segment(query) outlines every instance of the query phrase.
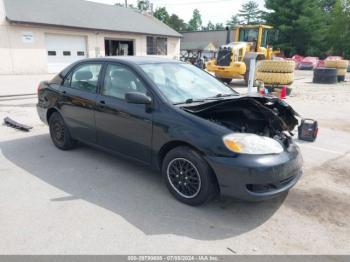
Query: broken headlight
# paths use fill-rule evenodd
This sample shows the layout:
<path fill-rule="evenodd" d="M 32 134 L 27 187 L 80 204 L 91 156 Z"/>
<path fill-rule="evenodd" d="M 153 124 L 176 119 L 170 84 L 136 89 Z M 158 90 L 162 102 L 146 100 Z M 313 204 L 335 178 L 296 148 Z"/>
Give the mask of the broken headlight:
<path fill-rule="evenodd" d="M 277 154 L 283 152 L 283 148 L 281 144 L 277 141 L 273 139 L 268 137 L 260 136 L 254 134 L 240 133 L 233 133 L 223 137 L 223 141 L 226 147 L 231 151 L 236 153 L 249 154 Z"/>

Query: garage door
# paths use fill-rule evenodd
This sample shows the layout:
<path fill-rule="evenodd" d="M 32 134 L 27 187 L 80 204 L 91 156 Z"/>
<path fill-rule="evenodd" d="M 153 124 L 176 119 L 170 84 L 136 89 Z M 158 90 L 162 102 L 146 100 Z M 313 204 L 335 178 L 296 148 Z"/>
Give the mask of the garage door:
<path fill-rule="evenodd" d="M 48 59 L 48 73 L 55 73 L 59 72 L 67 66 L 72 63 L 78 60 L 83 59 L 87 57 L 86 38 L 82 36 L 72 36 L 64 35 L 46 34 L 46 43 Z"/>

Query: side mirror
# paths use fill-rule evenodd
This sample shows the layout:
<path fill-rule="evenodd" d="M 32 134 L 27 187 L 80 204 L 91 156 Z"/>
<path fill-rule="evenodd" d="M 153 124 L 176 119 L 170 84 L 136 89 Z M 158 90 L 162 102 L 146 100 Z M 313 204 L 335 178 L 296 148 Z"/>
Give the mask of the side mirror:
<path fill-rule="evenodd" d="M 152 103 L 152 99 L 146 95 L 142 93 L 138 92 L 129 92 L 125 94 L 125 98 L 128 103 L 137 104 L 146 104 L 144 105 L 150 104 Z"/>

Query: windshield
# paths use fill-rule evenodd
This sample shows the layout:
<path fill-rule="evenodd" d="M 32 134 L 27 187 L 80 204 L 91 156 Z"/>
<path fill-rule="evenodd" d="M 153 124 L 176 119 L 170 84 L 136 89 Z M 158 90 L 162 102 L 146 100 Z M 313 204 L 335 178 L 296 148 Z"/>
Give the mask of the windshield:
<path fill-rule="evenodd" d="M 240 29 L 239 41 L 244 42 L 252 42 L 257 41 L 258 37 L 258 32 L 259 30 L 255 28 L 256 29 Z"/>
<path fill-rule="evenodd" d="M 157 64 L 148 64 L 140 65 L 141 67 L 146 73 L 155 83 L 163 94 L 174 104 L 181 103 L 186 103 L 213 98 L 218 98 L 223 96 L 238 95 L 234 90 L 220 82 L 212 76 L 200 69 L 192 65 L 180 63 L 161 63 Z"/>

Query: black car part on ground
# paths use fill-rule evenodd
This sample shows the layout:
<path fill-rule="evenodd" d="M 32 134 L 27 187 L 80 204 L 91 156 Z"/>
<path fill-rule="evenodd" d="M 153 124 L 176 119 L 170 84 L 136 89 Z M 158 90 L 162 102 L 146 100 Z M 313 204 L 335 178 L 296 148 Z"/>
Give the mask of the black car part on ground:
<path fill-rule="evenodd" d="M 16 129 L 24 131 L 29 132 L 33 127 L 22 124 L 19 123 L 15 121 L 8 117 L 7 116 L 4 120 L 5 125 L 12 127 Z"/>
<path fill-rule="evenodd" d="M 303 119 L 302 118 L 301 123 L 298 128 L 298 138 L 301 140 L 310 141 L 312 142 L 316 140 L 318 132 L 318 122 L 312 119 Z"/>
<path fill-rule="evenodd" d="M 252 133 L 273 138 L 287 142 L 289 139 L 291 132 L 298 124 L 296 116 L 300 116 L 291 107 L 280 99 L 267 97 L 241 97 L 234 99 L 217 101 L 196 106 L 188 106 L 184 107 L 185 110 L 191 113 L 215 123 L 226 127 L 235 132 Z"/>
<path fill-rule="evenodd" d="M 338 80 L 337 73 L 337 69 L 335 68 L 315 68 L 314 71 L 313 83 L 317 83 L 332 84 L 336 83 Z"/>

